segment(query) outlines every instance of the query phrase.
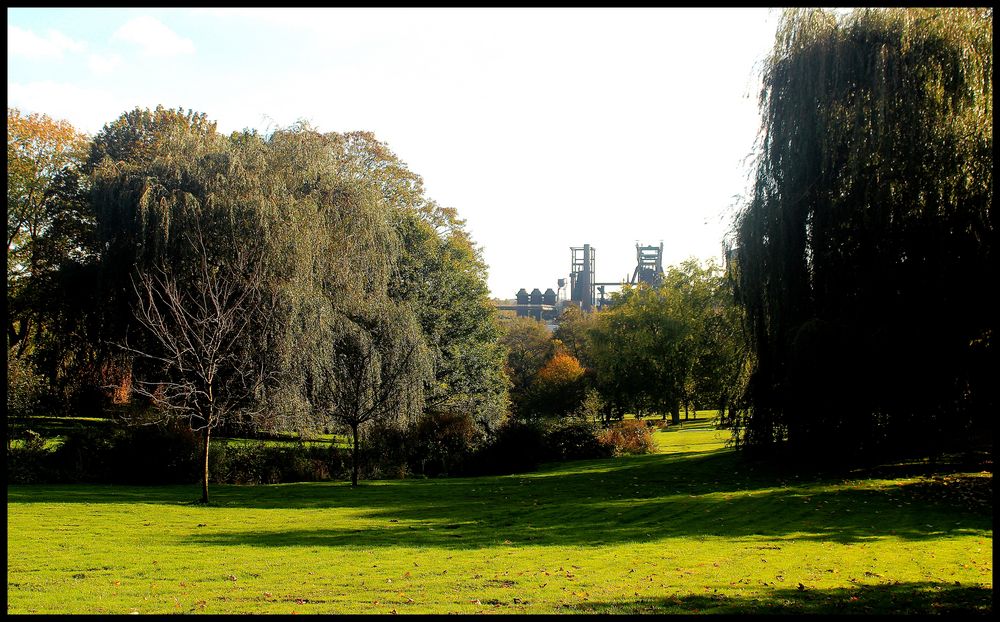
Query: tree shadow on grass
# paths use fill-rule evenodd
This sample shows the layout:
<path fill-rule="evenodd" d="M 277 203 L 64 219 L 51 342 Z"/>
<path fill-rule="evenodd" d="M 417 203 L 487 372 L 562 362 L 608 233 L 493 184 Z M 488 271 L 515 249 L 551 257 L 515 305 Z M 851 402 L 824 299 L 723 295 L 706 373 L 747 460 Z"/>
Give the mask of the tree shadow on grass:
<path fill-rule="evenodd" d="M 516 476 L 375 484 L 354 489 L 342 487 L 317 496 L 334 507 L 357 510 L 365 527 L 200 533 L 191 542 L 218 545 L 281 546 L 397 546 L 463 548 L 495 546 L 500 543 L 539 546 L 595 546 L 625 542 L 645 542 L 670 538 L 703 537 L 813 540 L 852 543 L 887 537 L 915 540 L 964 535 L 986 535 L 992 532 L 991 508 L 966 507 L 941 497 L 926 482 L 884 487 L 847 486 L 842 480 L 811 480 L 794 484 L 767 473 L 740 472 L 731 454 L 713 452 L 695 458 L 668 460 L 662 456 L 622 461 L 612 468 L 608 462 L 581 462 L 573 468 Z M 284 507 L 280 498 L 256 498 L 252 507 Z M 267 492 L 280 496 L 280 487 Z M 238 506 L 247 499 L 231 499 Z"/>
<path fill-rule="evenodd" d="M 992 589 L 980 586 L 966 586 L 927 582 L 897 583 L 892 584 L 862 585 L 848 588 L 814 589 L 807 586 L 777 589 L 759 597 L 738 598 L 715 593 L 700 595 L 689 594 L 662 598 L 645 598 L 616 602 L 584 602 L 567 607 L 567 612 L 585 613 L 662 614 L 710 613 L 715 614 L 987 614 L 992 613 Z"/>
<path fill-rule="evenodd" d="M 699 454 L 659 455 L 550 465 L 535 473 L 493 477 L 369 482 L 354 489 L 342 483 L 314 483 L 265 486 L 212 486 L 213 505 L 204 508 L 209 525 L 214 509 L 346 509 L 352 516 L 347 526 L 320 529 L 220 530 L 215 526 L 194 532 L 183 541 L 198 545 L 279 547 L 300 546 L 431 547 L 463 549 L 498 545 L 587 546 L 687 537 L 754 538 L 785 538 L 846 543 L 866 541 L 888 536 L 914 540 L 992 532 L 992 506 L 965 506 L 940 494 L 958 488 L 944 480 L 936 487 L 933 480 L 894 486 L 863 486 L 815 474 L 784 475 L 771 467 L 745 461 L 732 451 L 722 450 Z M 67 502 L 186 505 L 195 497 L 193 487 L 33 486 L 8 488 L 8 503 Z M 992 478 L 976 478 L 990 486 Z"/>

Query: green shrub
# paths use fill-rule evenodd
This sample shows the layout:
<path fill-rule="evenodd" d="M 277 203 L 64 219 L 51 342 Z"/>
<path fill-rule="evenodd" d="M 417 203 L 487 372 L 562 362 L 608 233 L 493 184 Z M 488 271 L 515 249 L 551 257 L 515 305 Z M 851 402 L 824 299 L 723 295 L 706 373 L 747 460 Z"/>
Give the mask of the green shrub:
<path fill-rule="evenodd" d="M 477 436 L 475 423 L 469 415 L 464 413 L 438 413 L 422 415 L 415 426 L 415 442 L 410 453 L 410 464 L 412 472 L 432 477 L 461 472 L 473 451 Z"/>
<path fill-rule="evenodd" d="M 509 418 L 487 443 L 478 449 L 471 458 L 467 470 L 467 474 L 475 475 L 498 474 L 506 474 L 531 471 L 547 458 L 545 434 L 542 424 L 535 422 L 524 422 Z"/>
<path fill-rule="evenodd" d="M 365 433 L 362 445 L 360 472 L 361 479 L 403 479 L 411 473 L 410 465 L 414 430 L 412 426 L 401 425 L 397 426 L 376 426 Z"/>
<path fill-rule="evenodd" d="M 32 430 L 25 430 L 21 435 L 24 442 L 8 448 L 6 459 L 7 477 L 8 483 L 23 484 L 44 483 L 52 478 L 51 474 L 50 453 L 46 450 L 44 438 Z"/>
<path fill-rule="evenodd" d="M 121 445 L 126 434 L 125 430 L 118 428 L 101 429 L 87 428 L 79 428 L 68 433 L 64 441 L 55 451 L 51 457 L 52 470 L 51 475 L 53 481 L 72 483 L 99 483 L 115 481 L 115 472 L 119 466 L 115 456 L 115 447 Z"/>
<path fill-rule="evenodd" d="M 200 436 L 180 421 L 156 425 L 148 425 L 125 428 L 114 436 L 112 461 L 113 469 L 111 480 L 117 483 L 142 484 L 161 484 L 190 483 L 199 481 L 202 463 L 202 441 Z"/>
<path fill-rule="evenodd" d="M 550 425 L 546 431 L 545 442 L 548 458 L 555 460 L 589 459 L 607 457 L 611 455 L 610 447 L 601 443 L 598 437 L 600 431 L 597 425 L 589 420 L 571 418 L 562 420 Z"/>
<path fill-rule="evenodd" d="M 12 447 L 10 441 L 24 434 L 19 428 L 28 417 L 44 412 L 46 396 L 48 392 L 48 384 L 45 378 L 37 373 L 29 361 L 12 355 L 12 349 L 8 347 L 7 380 L 7 400 L 8 448 Z"/>
<path fill-rule="evenodd" d="M 270 443 L 262 440 L 221 441 L 212 446 L 209 456 L 210 481 L 214 483 L 237 484 L 268 484 L 341 479 L 347 476 L 349 465 L 347 454 L 333 445 L 308 445 L 302 442 L 279 444 Z"/>

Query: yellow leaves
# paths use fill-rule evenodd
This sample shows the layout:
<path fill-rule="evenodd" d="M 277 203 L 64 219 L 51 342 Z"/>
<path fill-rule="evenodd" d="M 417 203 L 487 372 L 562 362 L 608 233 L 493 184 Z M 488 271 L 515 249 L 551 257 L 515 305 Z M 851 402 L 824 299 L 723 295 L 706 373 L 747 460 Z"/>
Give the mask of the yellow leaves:
<path fill-rule="evenodd" d="M 569 384 L 576 381 L 583 376 L 585 372 L 584 368 L 575 357 L 567 353 L 558 353 L 553 356 L 537 374 L 537 379 L 540 381 L 550 385 L 562 385 Z"/>

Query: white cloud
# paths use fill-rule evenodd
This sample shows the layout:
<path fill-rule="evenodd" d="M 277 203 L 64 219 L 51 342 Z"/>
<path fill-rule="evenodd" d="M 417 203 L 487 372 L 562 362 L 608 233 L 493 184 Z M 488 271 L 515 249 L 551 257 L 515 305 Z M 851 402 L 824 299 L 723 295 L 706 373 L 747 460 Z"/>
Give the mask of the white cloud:
<path fill-rule="evenodd" d="M 88 58 L 88 66 L 93 73 L 97 75 L 103 76 L 112 74 L 119 67 L 124 63 L 120 56 L 113 54 L 108 55 L 94 54 L 90 54 Z"/>
<path fill-rule="evenodd" d="M 141 16 L 128 21 L 113 34 L 112 38 L 127 41 L 138 45 L 147 56 L 168 57 L 187 54 L 192 54 L 196 51 L 194 44 L 190 39 L 182 38 L 157 19 L 149 16 Z"/>
<path fill-rule="evenodd" d="M 16 26 L 8 25 L 8 54 L 12 56 L 18 56 L 31 59 L 50 59 L 57 60 L 62 58 L 64 52 L 83 52 L 86 48 L 86 43 L 75 41 L 56 30 L 50 29 L 44 38 L 29 30 L 24 30 Z"/>
<path fill-rule="evenodd" d="M 65 119 L 79 131 L 93 135 L 102 128 L 104 124 L 114 121 L 122 112 L 132 107 L 128 103 L 120 101 L 107 91 L 51 81 L 40 81 L 24 84 L 8 82 L 8 106 L 17 108 L 26 113 L 31 112 L 44 113 L 54 119 Z"/>

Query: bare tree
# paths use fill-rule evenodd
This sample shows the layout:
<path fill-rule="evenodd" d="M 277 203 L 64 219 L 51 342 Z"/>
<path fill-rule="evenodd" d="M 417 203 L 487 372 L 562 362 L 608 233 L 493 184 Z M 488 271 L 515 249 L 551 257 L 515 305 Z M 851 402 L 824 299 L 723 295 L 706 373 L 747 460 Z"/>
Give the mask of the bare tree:
<path fill-rule="evenodd" d="M 133 283 L 138 299 L 133 313 L 148 337 L 145 348 L 124 346 L 146 365 L 146 372 L 133 380 L 133 390 L 151 400 L 160 419 L 186 420 L 192 431 L 201 432 L 203 444 L 202 503 L 208 503 L 210 433 L 230 416 L 239 412 L 253 414 L 267 385 L 274 375 L 267 342 L 274 329 L 274 299 L 265 283 L 262 254 L 252 247 L 231 245 L 227 259 L 217 260 L 210 256 L 200 226 L 186 236 L 194 255 L 189 268 L 160 264 L 154 269 L 140 273 Z"/>

